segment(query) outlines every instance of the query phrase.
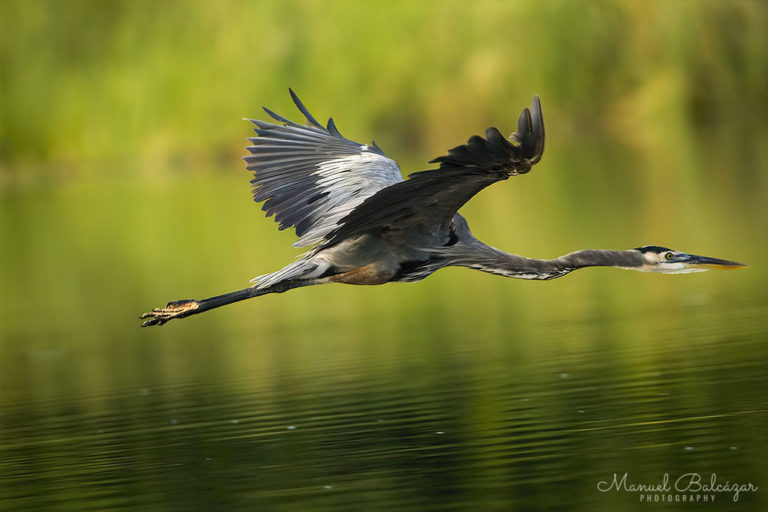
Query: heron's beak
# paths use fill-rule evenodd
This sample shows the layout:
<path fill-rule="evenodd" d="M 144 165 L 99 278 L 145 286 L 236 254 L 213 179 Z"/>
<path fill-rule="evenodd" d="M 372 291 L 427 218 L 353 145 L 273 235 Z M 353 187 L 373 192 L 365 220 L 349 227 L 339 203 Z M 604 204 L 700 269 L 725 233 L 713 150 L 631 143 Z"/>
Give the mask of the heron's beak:
<path fill-rule="evenodd" d="M 675 256 L 671 261 L 672 262 L 682 263 L 686 268 L 706 270 L 707 269 L 721 269 L 730 270 L 734 269 L 747 268 L 749 265 L 733 261 L 682 253 Z"/>

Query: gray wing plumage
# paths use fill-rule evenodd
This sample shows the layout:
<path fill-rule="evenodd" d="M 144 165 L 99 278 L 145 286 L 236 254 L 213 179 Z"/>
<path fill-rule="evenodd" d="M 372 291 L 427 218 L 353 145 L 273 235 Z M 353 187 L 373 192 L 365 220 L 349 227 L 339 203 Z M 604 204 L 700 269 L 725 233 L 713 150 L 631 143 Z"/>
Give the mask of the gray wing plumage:
<path fill-rule="evenodd" d="M 490 128 L 485 132 L 486 138 L 474 136 L 469 139 L 468 143 L 451 149 L 448 154 L 431 161 L 440 163 L 440 168 L 411 174 L 408 179 L 381 190 L 367 199 L 341 220 L 339 227 L 327 235 L 327 245 L 332 245 L 345 239 L 366 233 L 375 233 L 418 229 L 434 232 L 447 229 L 459 208 L 486 186 L 514 175 L 527 173 L 533 165 L 540 160 L 544 149 L 545 134 L 540 100 L 537 95 L 533 100 L 530 109 L 524 109 L 519 118 L 517 131 L 507 141 L 496 128 Z"/>
<path fill-rule="evenodd" d="M 346 217 L 367 198 L 384 188 L 404 180 L 396 162 L 386 157 L 374 142 L 369 145 L 362 145 L 342 137 L 331 118 L 325 128 L 318 123 L 307 110 L 294 92 L 289 90 L 294 102 L 307 121 L 306 126 L 292 122 L 265 108 L 265 112 L 281 125 L 257 120 L 248 120 L 256 125 L 257 137 L 250 138 L 249 156 L 244 157 L 249 171 L 253 171 L 252 187 L 255 202 L 264 202 L 262 208 L 268 217 L 274 215 L 282 230 L 293 226 L 299 239 L 294 246 L 309 246 L 322 241 L 337 227 L 340 220 Z"/>

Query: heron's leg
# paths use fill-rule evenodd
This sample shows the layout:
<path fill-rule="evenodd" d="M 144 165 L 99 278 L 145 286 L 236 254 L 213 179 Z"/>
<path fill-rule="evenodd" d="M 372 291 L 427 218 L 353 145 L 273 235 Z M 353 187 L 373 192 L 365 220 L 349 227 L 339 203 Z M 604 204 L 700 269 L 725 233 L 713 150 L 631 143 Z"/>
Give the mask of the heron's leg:
<path fill-rule="evenodd" d="M 142 327 L 162 325 L 173 319 L 182 318 L 196 314 L 228 304 L 239 301 L 271 293 L 281 293 L 294 288 L 327 282 L 323 279 L 314 279 L 310 280 L 286 280 L 265 288 L 251 287 L 233 292 L 201 300 L 191 299 L 179 300 L 170 302 L 163 308 L 155 308 L 151 311 L 144 313 L 138 318 L 147 319 L 143 322 Z"/>
<path fill-rule="evenodd" d="M 154 308 L 152 311 L 141 314 L 141 319 L 148 319 L 142 325 L 142 327 L 157 325 L 162 325 L 172 319 L 183 318 L 192 314 L 200 307 L 200 301 L 192 299 L 185 299 L 170 302 L 163 308 Z"/>

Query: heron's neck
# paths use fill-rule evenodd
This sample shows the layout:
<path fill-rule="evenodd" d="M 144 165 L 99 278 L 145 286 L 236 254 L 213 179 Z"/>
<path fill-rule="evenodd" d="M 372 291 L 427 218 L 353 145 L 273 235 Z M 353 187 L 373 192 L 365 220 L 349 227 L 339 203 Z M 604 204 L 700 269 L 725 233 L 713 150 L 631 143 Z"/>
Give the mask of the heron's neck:
<path fill-rule="evenodd" d="M 596 266 L 601 266 L 627 268 L 641 267 L 645 264 L 645 260 L 640 252 L 636 250 L 581 250 L 560 257 L 553 261 L 558 263 L 571 270 L 575 270 L 581 268 Z"/>
<path fill-rule="evenodd" d="M 529 258 L 507 253 L 486 245 L 472 247 L 472 252 L 454 260 L 453 264 L 473 268 L 487 272 L 514 278 L 538 280 L 546 280 L 561 277 L 576 269 L 595 266 L 603 266 L 629 268 L 642 266 L 644 262 L 641 252 L 634 250 L 621 251 L 611 250 L 586 250 L 578 251 L 550 260 L 542 260 Z"/>

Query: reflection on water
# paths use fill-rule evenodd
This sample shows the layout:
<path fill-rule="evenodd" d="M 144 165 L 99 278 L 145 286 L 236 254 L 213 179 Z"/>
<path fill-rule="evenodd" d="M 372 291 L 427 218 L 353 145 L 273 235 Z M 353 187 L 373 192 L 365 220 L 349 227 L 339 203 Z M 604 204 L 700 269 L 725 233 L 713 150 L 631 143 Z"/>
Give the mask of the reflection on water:
<path fill-rule="evenodd" d="M 6 2 L 1 3 L 0 54 L 0 511 L 270 511 L 767 510 L 768 258 L 768 155 L 765 6 L 759 2 L 552 2 L 442 2 L 371 2 L 362 9 L 339 2 L 97 2 Z M 546 259 L 582 248 L 624 249 L 649 244 L 750 263 L 750 270 L 676 277 L 591 268 L 548 283 L 519 282 L 463 269 L 445 269 L 421 283 L 378 287 L 324 286 L 259 298 L 151 330 L 139 328 L 138 314 L 173 299 L 210 296 L 244 287 L 251 277 L 276 270 L 294 258 L 293 233 L 279 232 L 253 203 L 239 159 L 249 129 L 236 119 L 257 114 L 262 103 L 298 120 L 285 90 L 292 84 L 318 117 L 334 114 L 344 135 L 363 142 L 375 138 L 407 173 L 493 123 L 508 134 L 521 108 L 537 92 L 544 101 L 548 138 L 547 154 L 531 173 L 488 188 L 462 210 L 477 237 L 504 250 Z M 707 505 L 647 504 L 630 492 L 598 492 L 597 483 L 628 472 L 631 483 L 653 483 L 688 472 L 761 487 L 734 502 L 724 493 Z"/>
<path fill-rule="evenodd" d="M 253 276 L 279 268 L 294 256 L 292 233 L 278 233 L 251 203 L 243 175 L 223 173 L 101 187 L 45 187 L 6 192 L 0 205 L 0 239 L 9 250 L 0 251 L 0 510 L 351 510 L 649 510 L 635 493 L 597 491 L 597 483 L 628 472 L 634 483 L 651 483 L 692 471 L 761 487 L 757 493 L 744 493 L 736 504 L 724 493 L 704 510 L 766 510 L 766 435 L 768 339 L 765 244 L 755 242 L 766 218 L 760 193 L 737 195 L 725 189 L 678 198 L 698 214 L 694 224 L 681 215 L 637 219 L 623 202 L 633 200 L 634 191 L 620 187 L 594 202 L 617 214 L 548 196 L 563 170 L 552 163 L 553 170 L 488 191 L 464 210 L 476 235 L 503 249 L 548 258 L 579 248 L 627 248 L 649 243 L 668 243 L 678 249 L 751 263 L 749 270 L 680 276 L 652 275 L 609 269 L 586 269 L 552 282 L 520 282 L 464 269 L 445 269 L 421 283 L 365 287 L 327 285 L 247 301 L 154 329 L 139 329 L 138 314 L 171 299 L 209 296 L 241 287 Z M 607 177 L 624 157 L 604 152 L 597 174 Z M 573 154 L 567 162 L 593 162 L 589 154 Z M 509 223 L 527 212 L 536 212 L 536 219 Z M 674 503 L 653 505 L 668 510 L 681 508 Z"/>
<path fill-rule="evenodd" d="M 724 302 L 686 306 L 670 315 L 663 307 L 632 315 L 561 321 L 501 338 L 457 327 L 453 333 L 409 335 L 408 323 L 350 343 L 301 325 L 285 335 L 235 332 L 241 363 L 223 363 L 219 354 L 236 349 L 234 343 L 202 331 L 204 320 L 166 327 L 158 332 L 172 339 L 133 340 L 142 347 L 115 364 L 130 368 L 134 377 L 114 375 L 115 386 L 70 393 L 82 353 L 22 350 L 7 386 L 17 392 L 2 394 L 0 440 L 0 501 L 4 510 L 366 510 L 508 510 L 516 504 L 528 510 L 648 510 L 634 493 L 596 491 L 597 482 L 628 471 L 635 482 L 658 482 L 665 472 L 675 476 L 691 471 L 732 481 L 765 484 L 766 422 L 766 331 L 764 306 Z M 156 362 L 166 350 L 191 365 L 184 351 L 208 351 L 185 376 L 169 376 Z M 767 500 L 762 492 L 742 494 L 735 504 L 730 494 L 721 494 L 707 510 L 764 508 Z M 59 386 L 57 390 L 29 389 L 44 375 Z M 268 358 L 270 371 L 252 372 Z M 633 333 L 629 344 L 613 333 Z M 226 372 L 204 370 L 225 365 Z M 170 336 L 183 330 L 185 340 Z"/>

